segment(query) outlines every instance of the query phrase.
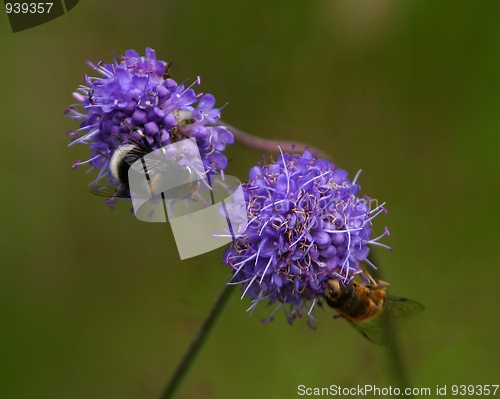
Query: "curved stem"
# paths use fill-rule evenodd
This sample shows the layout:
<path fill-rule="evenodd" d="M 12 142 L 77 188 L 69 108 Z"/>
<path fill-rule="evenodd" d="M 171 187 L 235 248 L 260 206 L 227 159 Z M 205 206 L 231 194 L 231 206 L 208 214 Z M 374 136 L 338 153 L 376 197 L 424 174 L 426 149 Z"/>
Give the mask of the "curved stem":
<path fill-rule="evenodd" d="M 389 317 L 384 317 L 383 321 L 386 325 L 390 332 L 392 337 L 391 341 L 387 349 L 387 353 L 389 360 L 392 365 L 394 377 L 397 383 L 400 387 L 402 391 L 406 388 L 409 388 L 408 374 L 404 365 L 403 357 L 399 349 L 400 347 L 399 343 L 398 336 L 395 329 L 393 320 Z M 407 397 L 412 398 L 414 395 L 407 395 Z"/>
<path fill-rule="evenodd" d="M 403 361 L 403 357 L 400 351 L 398 336 L 393 320 L 385 314 L 380 318 L 385 325 L 391 335 L 391 341 L 387 348 L 387 355 L 392 366 L 394 378 L 399 387 L 402 391 L 409 386 L 408 374 Z M 379 266 L 378 270 L 370 271 L 370 273 L 374 278 L 383 280 L 381 270 Z M 377 265 L 373 251 L 370 250 L 369 259 L 373 264 Z M 409 399 L 414 396 L 408 395 Z"/>
<path fill-rule="evenodd" d="M 192 341 L 190 345 L 162 393 L 159 397 L 159 399 L 169 399 L 173 397 L 176 391 L 187 374 L 193 362 L 202 348 L 217 320 L 230 298 L 231 294 L 236 286 L 234 285 L 225 284 L 195 337 Z"/>
<path fill-rule="evenodd" d="M 268 152 L 278 152 L 280 147 L 283 152 L 291 153 L 293 151 L 301 153 L 308 149 L 313 153 L 316 153 L 318 157 L 331 161 L 333 161 L 331 156 L 317 148 L 297 141 L 275 140 L 266 139 L 254 136 L 244 132 L 220 120 L 219 120 L 216 125 L 225 126 L 232 133 L 236 141 L 246 146 Z"/>

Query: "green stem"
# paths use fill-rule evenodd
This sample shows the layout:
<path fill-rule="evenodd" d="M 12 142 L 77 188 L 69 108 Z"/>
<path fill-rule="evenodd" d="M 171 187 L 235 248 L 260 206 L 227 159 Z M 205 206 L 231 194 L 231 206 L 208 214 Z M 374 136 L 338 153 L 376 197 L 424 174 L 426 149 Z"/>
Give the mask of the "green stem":
<path fill-rule="evenodd" d="M 383 321 L 384 321 L 391 334 L 392 339 L 387 349 L 387 355 L 393 369 L 392 372 L 397 383 L 402 391 L 409 386 L 408 374 L 405 367 L 402 354 L 401 354 L 398 336 L 394 327 L 394 321 L 389 317 L 384 317 Z M 407 397 L 412 398 L 412 395 L 406 395 Z"/>
<path fill-rule="evenodd" d="M 408 376 L 400 349 L 399 341 L 397 331 L 393 320 L 385 314 L 380 318 L 385 325 L 391 335 L 391 341 L 387 348 L 387 355 L 392 367 L 392 374 L 396 383 L 402 391 L 409 386 Z M 380 266 L 377 270 L 369 272 L 374 278 L 383 280 Z M 369 259 L 373 264 L 378 265 L 372 250 L 369 255 Z M 406 397 L 412 398 L 414 396 L 410 395 Z"/>
<path fill-rule="evenodd" d="M 204 321 L 197 334 L 191 343 L 187 351 L 171 377 L 170 380 L 159 397 L 159 399 L 172 399 L 176 391 L 186 376 L 195 359 L 203 347 L 204 344 L 216 322 L 230 298 L 231 294 L 236 286 L 234 285 L 225 284 L 215 302 Z"/>

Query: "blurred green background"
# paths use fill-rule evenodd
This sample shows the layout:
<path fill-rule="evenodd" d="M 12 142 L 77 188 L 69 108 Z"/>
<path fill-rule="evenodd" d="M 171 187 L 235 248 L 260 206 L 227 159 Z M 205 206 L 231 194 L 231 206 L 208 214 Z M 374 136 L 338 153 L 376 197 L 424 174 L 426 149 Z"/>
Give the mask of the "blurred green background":
<path fill-rule="evenodd" d="M 177 82 L 202 76 L 201 91 L 215 94 L 225 121 L 257 136 L 306 141 L 332 154 L 337 164 L 353 176 L 360 168 L 363 193 L 387 203 L 388 213 L 375 219 L 375 234 L 390 227 L 392 252 L 377 250 L 378 263 L 391 286 L 391 293 L 417 299 L 426 305 L 426 313 L 398 322 L 401 355 L 412 387 L 431 387 L 455 384 L 498 384 L 500 274 L 494 250 L 498 244 L 500 90 L 500 2 L 367 0 L 268 1 L 136 1 L 102 2 L 86 0 L 64 16 L 41 26 L 12 35 L 5 13 L 0 17 L 1 154 L 0 381 L 0 398 L 132 399 L 157 397 L 228 276 L 228 267 L 220 265 L 222 249 L 184 262 L 179 261 L 169 224 L 146 224 L 134 219 L 126 203 L 111 212 L 102 198 L 90 195 L 86 186 L 93 178 L 82 167 L 73 172 L 71 165 L 89 154 L 86 146 L 68 148 L 67 132 L 78 124 L 62 115 L 84 74 L 93 74 L 85 60 L 110 62 L 113 50 L 118 56 L 131 47 L 143 54 L 147 45 L 156 49 L 158 58 L 173 62 L 172 73 Z M 259 322 L 272 310 L 263 305 L 251 318 L 245 311 L 250 302 L 234 296 L 176 397 L 181 398 L 297 398 L 297 386 L 319 387 L 376 384 L 380 387 L 395 385 L 393 370 L 385 349 L 366 341 L 342 320 L 331 320 L 331 311 L 320 312 L 316 332 L 299 321 L 291 328 L 280 313 L 272 324 Z M 235 144 L 226 151 L 233 159 L 227 172 L 245 181 L 247 171 L 263 153 Z"/>

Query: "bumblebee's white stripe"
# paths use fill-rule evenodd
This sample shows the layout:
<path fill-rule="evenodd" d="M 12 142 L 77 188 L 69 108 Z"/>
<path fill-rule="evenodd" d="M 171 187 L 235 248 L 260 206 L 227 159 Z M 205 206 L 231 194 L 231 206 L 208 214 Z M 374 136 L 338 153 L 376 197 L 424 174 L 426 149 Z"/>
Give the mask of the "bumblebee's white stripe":
<path fill-rule="evenodd" d="M 121 146 L 116 149 L 111 158 L 109 167 L 110 171 L 114 178 L 120 181 L 119 174 L 120 165 L 123 161 L 125 156 L 131 151 L 136 149 L 136 146 L 131 144 L 127 144 Z"/>

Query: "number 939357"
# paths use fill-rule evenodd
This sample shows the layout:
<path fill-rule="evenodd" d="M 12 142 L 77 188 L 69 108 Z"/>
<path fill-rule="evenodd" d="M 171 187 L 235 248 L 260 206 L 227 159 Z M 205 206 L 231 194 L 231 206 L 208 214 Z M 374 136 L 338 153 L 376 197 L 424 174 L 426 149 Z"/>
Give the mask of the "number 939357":
<path fill-rule="evenodd" d="M 51 9 L 54 3 L 5 3 L 6 14 L 14 13 L 15 14 L 37 14 L 50 13 L 50 9 Z"/>
<path fill-rule="evenodd" d="M 452 395 L 465 396 L 482 396 L 480 395 L 488 396 L 490 395 L 495 396 L 499 386 L 497 383 L 492 385 L 452 385 L 451 389 Z"/>

